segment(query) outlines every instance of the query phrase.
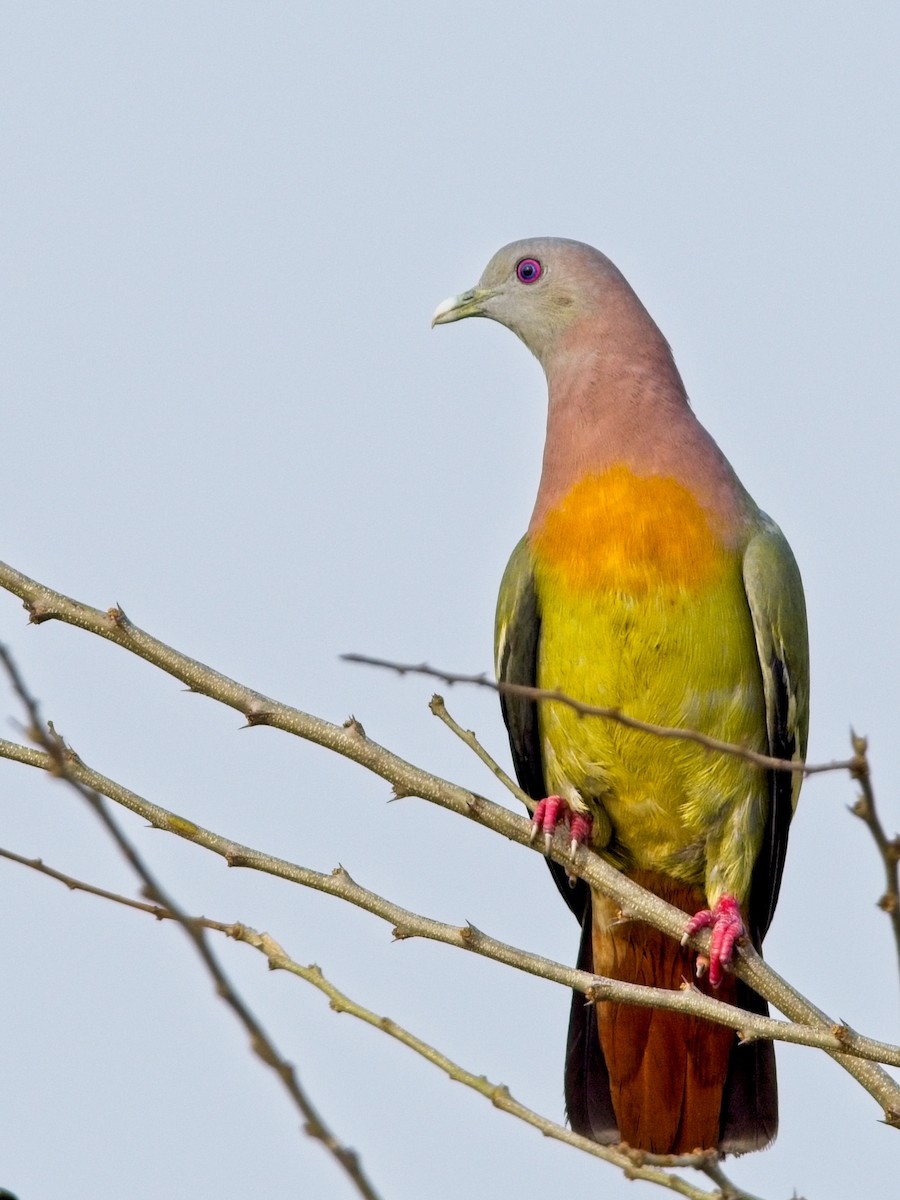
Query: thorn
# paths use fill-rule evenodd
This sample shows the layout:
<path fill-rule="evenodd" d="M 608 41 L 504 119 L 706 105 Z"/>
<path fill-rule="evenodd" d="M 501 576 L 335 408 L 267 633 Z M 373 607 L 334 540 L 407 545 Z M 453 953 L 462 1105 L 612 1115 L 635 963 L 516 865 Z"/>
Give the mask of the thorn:
<path fill-rule="evenodd" d="M 112 624 L 118 628 L 124 630 L 130 623 L 119 603 L 107 610 L 107 615 Z"/>
<path fill-rule="evenodd" d="M 244 713 L 247 727 L 256 727 L 268 723 L 270 713 L 260 707 L 252 707 Z"/>
<path fill-rule="evenodd" d="M 870 814 L 870 808 L 867 800 L 865 796 L 860 794 L 854 804 L 847 807 L 852 814 L 864 820 L 868 818 Z"/>
<path fill-rule="evenodd" d="M 868 748 L 868 741 L 867 737 L 856 734 L 851 726 L 850 733 L 851 744 L 855 754 L 861 756 L 865 756 Z"/>

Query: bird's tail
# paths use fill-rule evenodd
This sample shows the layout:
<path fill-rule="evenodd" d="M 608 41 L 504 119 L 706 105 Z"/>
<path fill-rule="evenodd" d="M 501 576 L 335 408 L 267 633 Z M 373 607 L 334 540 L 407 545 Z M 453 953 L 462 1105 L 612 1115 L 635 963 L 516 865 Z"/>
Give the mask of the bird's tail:
<path fill-rule="evenodd" d="M 580 993 L 574 993 L 570 1018 L 565 1077 L 567 1114 L 574 1130 L 605 1144 L 623 1141 L 636 1148 L 655 1153 L 688 1153 L 702 1148 L 735 1154 L 761 1148 L 774 1138 L 777 1127 L 777 1096 L 773 1048 L 769 1041 L 740 1046 L 731 1028 L 662 1010 L 608 1002 L 588 1005 Z M 594 892 L 584 914 L 578 966 L 599 975 L 674 990 L 693 977 L 693 953 L 642 922 L 621 918 L 615 905 Z M 634 878 L 689 914 L 706 904 L 702 892 L 659 875 Z M 758 1013 L 766 1011 L 765 1001 L 728 974 L 716 994 L 717 998 Z"/>

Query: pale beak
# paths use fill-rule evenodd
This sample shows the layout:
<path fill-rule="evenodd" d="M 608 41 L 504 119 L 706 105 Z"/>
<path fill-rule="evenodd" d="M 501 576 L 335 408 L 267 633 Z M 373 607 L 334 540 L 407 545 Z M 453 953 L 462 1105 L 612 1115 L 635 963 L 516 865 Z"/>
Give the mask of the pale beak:
<path fill-rule="evenodd" d="M 476 287 L 461 294 L 446 299 L 438 306 L 433 315 L 431 323 L 432 327 L 438 325 L 455 321 L 472 316 L 484 315 L 483 303 L 493 294 L 490 290 Z"/>

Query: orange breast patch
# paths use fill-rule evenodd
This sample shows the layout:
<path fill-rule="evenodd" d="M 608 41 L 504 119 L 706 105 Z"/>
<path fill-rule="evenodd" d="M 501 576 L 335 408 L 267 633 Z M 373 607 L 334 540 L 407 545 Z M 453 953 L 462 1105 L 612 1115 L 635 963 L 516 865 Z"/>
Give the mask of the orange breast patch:
<path fill-rule="evenodd" d="M 672 478 L 657 476 L 640 477 L 621 464 L 602 473 L 585 477 L 568 492 L 559 505 L 548 513 L 541 527 L 532 533 L 532 545 L 540 565 L 559 575 L 566 586 L 578 590 L 608 590 L 639 595 L 666 588 L 693 590 L 710 583 L 725 567 L 726 552 L 710 525 L 709 516 L 688 489 Z"/>

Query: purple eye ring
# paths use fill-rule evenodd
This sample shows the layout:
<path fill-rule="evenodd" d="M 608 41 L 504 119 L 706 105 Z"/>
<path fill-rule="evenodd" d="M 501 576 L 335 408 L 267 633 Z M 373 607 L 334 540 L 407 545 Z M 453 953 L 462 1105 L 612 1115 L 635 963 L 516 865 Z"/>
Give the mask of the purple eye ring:
<path fill-rule="evenodd" d="M 537 259 L 531 258 L 524 258 L 517 263 L 516 270 L 516 275 L 519 281 L 525 284 L 530 284 L 536 282 L 540 277 L 542 273 L 542 265 Z"/>

